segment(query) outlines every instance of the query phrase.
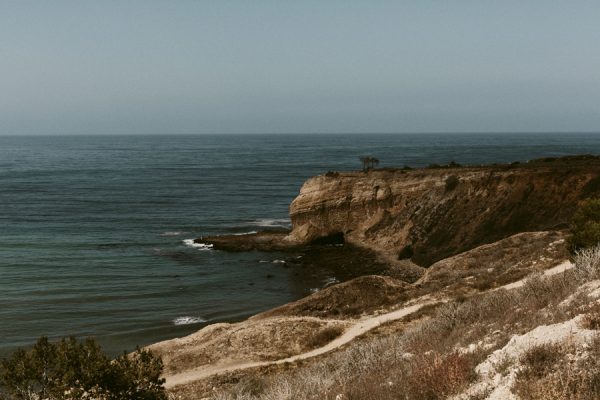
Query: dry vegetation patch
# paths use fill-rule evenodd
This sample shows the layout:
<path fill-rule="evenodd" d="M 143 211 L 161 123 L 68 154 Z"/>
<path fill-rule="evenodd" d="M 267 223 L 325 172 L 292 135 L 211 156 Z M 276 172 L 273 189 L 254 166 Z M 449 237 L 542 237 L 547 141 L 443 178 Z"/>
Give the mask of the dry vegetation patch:
<path fill-rule="evenodd" d="M 431 308 L 419 318 L 410 316 L 394 325 L 394 329 L 378 329 L 379 335 L 368 335 L 316 360 L 308 360 L 296 368 L 272 372 L 265 376 L 261 394 L 250 396 L 240 388 L 234 387 L 213 397 L 220 400 L 231 399 L 385 399 L 441 399 L 456 396 L 460 398 L 483 398 L 491 391 L 489 386 L 477 391 L 470 391 L 487 372 L 479 365 L 490 364 L 494 374 L 506 375 L 524 387 L 538 384 L 540 390 L 548 388 L 559 394 L 554 397 L 542 397 L 536 392 L 525 398 L 586 399 L 597 398 L 594 384 L 600 380 L 595 368 L 597 356 L 591 350 L 588 358 L 581 354 L 581 341 L 577 343 L 578 361 L 553 345 L 511 357 L 502 350 L 525 345 L 529 337 L 548 336 L 547 331 L 555 328 L 544 324 L 559 325 L 566 336 L 584 319 L 577 314 L 587 313 L 594 315 L 593 300 L 585 293 L 576 294 L 588 282 L 599 277 L 599 271 L 580 263 L 576 269 L 552 276 L 536 275 L 529 279 L 525 285 L 516 289 L 491 291 L 457 299 Z M 515 365 L 530 365 L 524 371 L 515 379 Z M 586 330 L 580 334 L 582 340 L 595 333 Z M 600 261 L 600 250 L 596 250 L 596 256 Z M 520 336 L 524 341 L 513 342 Z M 568 371 L 559 376 L 557 371 Z M 524 390 L 515 385 L 515 391 Z M 587 367 L 588 372 L 578 373 Z"/>
<path fill-rule="evenodd" d="M 235 324 L 217 324 L 208 326 L 194 334 L 183 338 L 161 342 L 148 347 L 154 352 L 162 357 L 167 374 L 173 374 L 204 365 L 212 365 L 228 363 L 236 361 L 261 361 L 276 360 L 309 351 L 325 344 L 343 332 L 345 326 L 343 322 L 304 317 L 285 317 L 256 321 L 250 320 Z"/>
<path fill-rule="evenodd" d="M 325 318 L 352 318 L 357 317 L 364 313 L 370 313 L 376 310 L 395 305 L 410 298 L 414 290 L 411 285 L 390 277 L 371 275 L 361 277 L 335 285 L 299 300 L 257 315 L 250 319 L 262 319 L 275 316 L 309 316 Z"/>
<path fill-rule="evenodd" d="M 421 283 L 426 284 L 437 284 L 442 287 L 449 286 L 453 289 L 466 285 L 481 291 L 486 290 L 519 280 L 536 270 L 545 270 L 555 265 L 557 260 L 564 260 L 570 258 L 565 243 L 565 233 L 560 231 L 550 231 L 548 232 L 527 232 L 514 235 L 494 243 L 481 246 L 474 249 L 440 261 L 432 265 L 427 271 Z"/>
<path fill-rule="evenodd" d="M 587 329 L 596 330 L 600 330 L 600 303 L 594 302 L 588 309 L 586 313 L 581 320 L 581 324 L 582 328 Z"/>
<path fill-rule="evenodd" d="M 543 399 L 552 400 L 590 400 L 600 398 L 600 340 L 597 336 L 584 352 L 576 347 L 565 344 L 549 344 L 532 347 L 521 359 L 522 369 L 517 375 L 513 391 L 523 400 Z"/>

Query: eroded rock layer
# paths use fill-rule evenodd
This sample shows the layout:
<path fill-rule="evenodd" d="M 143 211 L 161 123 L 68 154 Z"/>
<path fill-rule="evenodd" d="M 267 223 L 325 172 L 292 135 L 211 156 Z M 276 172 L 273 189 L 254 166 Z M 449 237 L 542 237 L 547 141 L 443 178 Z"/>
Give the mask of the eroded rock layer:
<path fill-rule="evenodd" d="M 437 261 L 486 243 L 490 243 L 520 232 L 546 230 L 567 227 L 578 204 L 584 198 L 598 195 L 600 187 L 600 160 L 592 155 L 554 159 L 538 160 L 524 164 L 478 167 L 435 168 L 415 170 L 373 170 L 366 172 L 332 173 L 311 178 L 302 187 L 299 195 L 289 207 L 293 228 L 287 241 L 291 243 L 309 243 L 326 237 L 366 247 L 398 259 L 409 258 L 423 266 L 428 266 Z"/>

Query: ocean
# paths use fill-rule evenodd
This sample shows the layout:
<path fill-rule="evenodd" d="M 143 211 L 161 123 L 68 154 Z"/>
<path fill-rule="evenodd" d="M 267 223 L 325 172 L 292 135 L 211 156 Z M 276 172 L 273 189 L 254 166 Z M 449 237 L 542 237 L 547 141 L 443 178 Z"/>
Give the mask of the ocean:
<path fill-rule="evenodd" d="M 425 166 L 432 163 L 489 164 L 577 154 L 600 154 L 600 134 L 559 134 L 362 134 L 85 136 L 0 136 L 0 357 L 21 346 L 30 346 L 41 334 L 53 338 L 74 335 L 80 337 L 93 336 L 112 354 L 161 340 L 189 334 L 210 323 L 236 320 L 300 298 L 336 279 L 336 270 L 325 270 L 307 275 L 278 261 L 282 255 L 255 252 L 227 253 L 191 246 L 189 240 L 203 235 L 242 234 L 270 227 L 289 227 L 288 207 L 307 178 L 330 171 L 361 169 L 360 155 L 372 155 L 380 159 L 380 167 Z"/>

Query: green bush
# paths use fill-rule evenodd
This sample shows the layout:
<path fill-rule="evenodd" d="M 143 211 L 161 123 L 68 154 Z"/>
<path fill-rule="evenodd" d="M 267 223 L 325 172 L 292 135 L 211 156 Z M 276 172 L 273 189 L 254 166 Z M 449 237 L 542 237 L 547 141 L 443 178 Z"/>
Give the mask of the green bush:
<path fill-rule="evenodd" d="M 581 203 L 573 218 L 571 230 L 572 235 L 569 239 L 569 244 L 572 251 L 595 246 L 600 243 L 600 199 L 590 199 Z"/>
<path fill-rule="evenodd" d="M 164 379 L 160 378 L 163 367 L 161 359 L 153 356 L 151 352 L 138 349 L 130 355 L 125 354 L 113 360 L 104 354 L 99 345 L 92 338 L 81 342 L 73 338 L 65 339 L 53 344 L 45 337 L 41 337 L 29 352 L 21 349 L 0 363 L 0 399 L 9 400 L 72 400 L 79 399 L 112 400 L 166 400 L 167 396 L 163 386 Z"/>

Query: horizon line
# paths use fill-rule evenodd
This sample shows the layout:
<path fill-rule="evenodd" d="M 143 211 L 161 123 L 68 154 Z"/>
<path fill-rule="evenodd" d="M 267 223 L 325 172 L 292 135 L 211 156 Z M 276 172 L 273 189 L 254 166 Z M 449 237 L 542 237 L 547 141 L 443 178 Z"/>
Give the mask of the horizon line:
<path fill-rule="evenodd" d="M 252 135 L 256 136 L 263 135 L 353 135 L 422 135 L 469 134 L 537 134 L 600 134 L 600 130 L 580 131 L 545 131 L 537 130 L 535 131 L 400 131 L 396 132 L 392 131 L 387 131 L 379 132 L 375 131 L 353 132 L 208 132 L 184 133 L 174 132 L 170 133 L 158 132 L 149 133 L 145 132 L 117 133 L 107 132 L 109 133 L 0 133 L 0 137 L 20 137 L 27 136 L 31 137 L 38 136 L 211 136 L 224 135 L 228 136 L 241 135 Z"/>

